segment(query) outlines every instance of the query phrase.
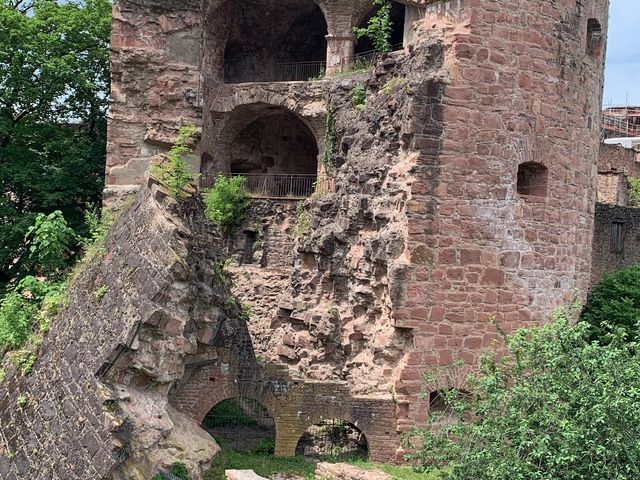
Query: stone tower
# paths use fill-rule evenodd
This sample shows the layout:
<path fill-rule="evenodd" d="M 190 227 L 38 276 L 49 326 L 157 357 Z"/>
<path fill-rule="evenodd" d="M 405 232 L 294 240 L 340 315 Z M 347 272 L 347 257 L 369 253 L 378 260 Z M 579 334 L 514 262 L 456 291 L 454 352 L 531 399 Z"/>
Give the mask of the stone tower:
<path fill-rule="evenodd" d="M 546 319 L 556 309 L 584 296 L 589 284 L 599 126 L 609 0 L 431 0 L 394 2 L 394 52 L 381 57 L 351 33 L 373 13 L 369 0 L 202 0 L 120 0 L 115 3 L 112 49 L 113 87 L 109 129 L 107 196 L 139 185 L 150 157 L 169 148 L 180 124 L 197 124 L 202 132 L 192 164 L 206 186 L 218 173 L 242 175 L 275 185 L 291 181 L 286 191 L 274 189 L 257 201 L 235 244 L 262 245 L 259 266 L 251 263 L 252 253 L 241 253 L 238 268 L 252 274 L 238 277 L 239 292 L 259 313 L 250 326 L 255 348 L 269 361 L 283 364 L 303 381 L 345 382 L 348 398 L 374 398 L 392 405 L 394 432 L 385 432 L 396 443 L 395 433 L 427 415 L 430 404 L 419 395 L 452 386 L 462 388 L 468 369 L 499 338 L 495 321 L 508 331 Z M 311 196 L 306 202 L 308 230 L 296 236 L 289 226 L 300 220 L 288 196 L 297 200 Z M 426 385 L 422 373 L 461 359 L 467 364 Z M 363 111 L 354 111 L 351 96 L 357 86 L 366 90 Z M 279 440 L 278 451 L 287 455 L 292 449 Z M 265 293 L 265 284 L 285 294 Z M 385 457 L 385 445 L 378 445 L 378 458 Z M 295 441 L 295 433 L 287 432 L 287 442 Z M 200 383 L 201 396 L 212 396 Z M 315 196 L 312 185 L 324 185 Z M 383 439 L 381 432 L 364 432 Z"/>

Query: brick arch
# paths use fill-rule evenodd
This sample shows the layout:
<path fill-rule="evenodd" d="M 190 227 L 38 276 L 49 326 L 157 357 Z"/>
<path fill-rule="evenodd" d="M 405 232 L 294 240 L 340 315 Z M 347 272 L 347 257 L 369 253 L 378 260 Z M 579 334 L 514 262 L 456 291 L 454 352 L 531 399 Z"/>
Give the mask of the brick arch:
<path fill-rule="evenodd" d="M 240 382 L 220 364 L 212 364 L 196 368 L 193 372 L 187 374 L 181 384 L 177 386 L 170 399 L 172 406 L 200 424 L 212 408 L 219 403 L 225 400 L 242 396 L 252 398 L 266 407 L 270 414 L 275 418 L 276 406 L 273 398 L 264 387 L 261 378 L 261 374 L 257 369 L 253 377 Z"/>

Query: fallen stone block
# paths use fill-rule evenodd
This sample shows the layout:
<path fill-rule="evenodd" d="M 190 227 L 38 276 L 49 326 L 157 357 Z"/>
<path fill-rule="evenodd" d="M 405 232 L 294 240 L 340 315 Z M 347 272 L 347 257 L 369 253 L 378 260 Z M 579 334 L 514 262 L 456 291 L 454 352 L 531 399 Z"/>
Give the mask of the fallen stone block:
<path fill-rule="evenodd" d="M 226 470 L 225 473 L 227 480 L 269 480 L 264 477 L 257 475 L 254 471 L 250 470 Z"/>
<path fill-rule="evenodd" d="M 383 472 L 375 470 L 367 470 L 346 464 L 333 464 L 322 462 L 317 465 L 315 472 L 315 475 L 321 478 L 329 480 L 393 480 L 393 477 Z"/>

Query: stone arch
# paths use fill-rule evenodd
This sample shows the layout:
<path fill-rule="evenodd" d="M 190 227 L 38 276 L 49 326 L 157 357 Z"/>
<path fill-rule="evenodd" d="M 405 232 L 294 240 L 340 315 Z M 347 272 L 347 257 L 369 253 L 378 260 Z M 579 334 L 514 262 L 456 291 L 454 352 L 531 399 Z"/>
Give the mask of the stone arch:
<path fill-rule="evenodd" d="M 272 0 L 246 0 L 242 2 L 227 0 L 223 1 L 210 1 L 205 9 L 203 53 L 203 69 L 205 74 L 221 82 L 235 83 L 269 81 L 306 80 L 319 74 L 326 58 L 326 36 L 329 30 L 326 5 L 314 0 L 287 0 L 283 3 Z M 293 67 L 289 62 L 297 62 Z"/>
<path fill-rule="evenodd" d="M 274 412 L 265 404 L 252 396 L 240 395 L 227 398 L 215 404 L 209 411 L 201 423 L 201 428 L 206 431 L 218 441 L 224 441 L 225 445 L 237 451 L 254 451 L 263 445 L 264 441 L 271 441 L 274 446 L 277 437 Z"/>
<path fill-rule="evenodd" d="M 310 116 L 301 114 L 305 110 L 298 104 L 289 106 L 293 101 L 288 97 L 274 98 L 266 92 L 254 91 L 252 95 L 243 96 L 242 94 L 229 98 L 229 103 L 225 105 L 219 105 L 217 109 L 226 111 L 217 114 L 218 120 L 211 132 L 205 132 L 206 136 L 211 138 L 215 155 L 209 171 L 204 170 L 205 164 L 201 165 L 201 174 L 233 173 L 230 168 L 232 163 L 231 154 L 237 146 L 232 143 L 249 129 L 253 128 L 266 133 L 276 127 L 269 120 L 280 122 L 292 133 L 296 144 L 299 144 L 298 152 L 306 151 L 306 155 L 300 157 L 308 167 L 295 166 L 289 173 L 297 173 L 318 174 L 319 158 L 323 153 L 324 127 L 324 118 L 318 115 Z M 281 173 L 282 168 L 272 165 L 268 169 L 274 168 L 270 173 Z M 265 171 L 255 173 L 269 173 Z"/>

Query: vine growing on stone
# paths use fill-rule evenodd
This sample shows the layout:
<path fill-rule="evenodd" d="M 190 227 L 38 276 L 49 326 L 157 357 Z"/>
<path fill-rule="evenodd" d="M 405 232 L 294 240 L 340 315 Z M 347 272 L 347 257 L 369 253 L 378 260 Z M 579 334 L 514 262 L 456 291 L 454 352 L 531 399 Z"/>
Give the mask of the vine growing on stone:
<path fill-rule="evenodd" d="M 354 27 L 354 32 L 357 38 L 369 38 L 374 45 L 377 51 L 382 52 L 389 52 L 392 50 L 391 37 L 393 25 L 391 18 L 391 13 L 392 5 L 390 0 L 374 0 L 373 4 L 380 7 L 374 16 L 370 18 L 366 27 L 362 28 Z"/>
<path fill-rule="evenodd" d="M 335 117 L 331 108 L 329 108 L 326 120 L 326 127 L 324 143 L 324 152 L 322 162 L 327 174 L 331 174 L 335 166 L 334 159 L 337 147 L 337 134 Z"/>

